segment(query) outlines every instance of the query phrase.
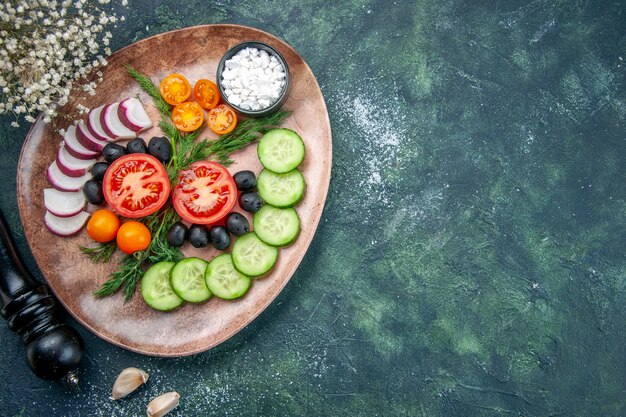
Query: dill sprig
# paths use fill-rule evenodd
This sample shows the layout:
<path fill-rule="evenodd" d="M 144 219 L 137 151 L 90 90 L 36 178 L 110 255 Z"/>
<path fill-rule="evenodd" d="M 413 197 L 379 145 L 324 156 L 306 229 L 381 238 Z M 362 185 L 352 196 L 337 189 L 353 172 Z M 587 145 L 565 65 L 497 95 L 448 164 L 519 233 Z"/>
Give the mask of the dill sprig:
<path fill-rule="evenodd" d="M 170 205 L 169 207 L 147 217 L 144 221 L 151 233 L 152 237 L 151 243 L 146 250 L 125 256 L 119 268 L 110 275 L 110 279 L 105 282 L 99 289 L 94 292 L 94 296 L 99 298 L 111 295 L 122 289 L 126 302 L 132 297 L 138 283 L 142 278 L 147 263 L 155 263 L 161 261 L 169 261 L 176 262 L 182 259 L 182 253 L 179 248 L 173 247 L 168 244 L 166 237 L 167 232 L 172 225 L 181 218 Z"/>
<path fill-rule="evenodd" d="M 110 279 L 105 282 L 100 288 L 93 293 L 96 298 L 99 298 L 111 295 L 119 291 L 123 287 L 124 296 L 126 301 L 131 298 L 135 290 L 136 286 L 143 274 L 143 262 L 144 252 L 138 252 L 132 255 L 126 255 L 122 260 L 120 267 L 110 275 Z"/>
<path fill-rule="evenodd" d="M 124 65 L 129 75 L 137 81 L 140 86 L 152 99 L 155 106 L 163 116 L 168 117 L 171 115 L 171 107 L 163 98 L 160 93 L 160 89 L 156 86 L 148 76 L 138 71 L 129 65 Z"/>
<path fill-rule="evenodd" d="M 285 119 L 292 113 L 288 111 L 280 111 L 266 117 L 257 119 L 246 119 L 241 121 L 233 132 L 222 136 L 219 139 L 210 141 L 206 139 L 198 141 L 192 141 L 187 138 L 182 141 L 178 154 L 178 169 L 185 169 L 192 163 L 212 157 L 222 164 L 228 166 L 233 162 L 228 155 L 234 152 L 244 148 L 255 142 L 263 135 L 276 126 L 280 126 Z"/>
<path fill-rule="evenodd" d="M 114 241 L 110 242 L 104 243 L 99 243 L 94 247 L 82 246 L 82 245 L 78 248 L 94 262 L 99 263 L 105 263 L 109 262 L 117 247 Z"/>
<path fill-rule="evenodd" d="M 248 119 L 242 120 L 234 131 L 223 136 L 211 144 L 209 155 L 214 155 L 218 160 L 229 157 L 229 155 L 257 141 L 259 138 L 270 130 L 280 125 L 292 113 L 289 111 L 280 111 L 266 117 L 257 119 Z"/>
<path fill-rule="evenodd" d="M 200 133 L 200 128 L 190 133 L 184 133 L 180 131 L 170 122 L 164 118 L 159 123 L 159 127 L 161 130 L 170 140 L 172 151 L 171 158 L 166 167 L 170 181 L 174 181 L 181 167 L 180 161 L 181 157 L 186 160 L 187 155 L 197 142 L 196 141 Z"/>
<path fill-rule="evenodd" d="M 167 241 L 167 232 L 173 224 L 180 220 L 180 217 L 171 205 L 170 206 L 158 215 L 154 214 L 146 218 L 145 223 L 152 235 L 152 240 L 148 256 L 148 261 L 154 263 L 162 261 L 167 261 L 176 262 L 183 258 L 180 248 L 171 246 Z"/>
<path fill-rule="evenodd" d="M 161 130 L 166 137 L 170 138 L 170 140 L 177 138 L 180 134 L 178 130 L 173 124 L 164 118 L 159 121 L 158 125 Z"/>

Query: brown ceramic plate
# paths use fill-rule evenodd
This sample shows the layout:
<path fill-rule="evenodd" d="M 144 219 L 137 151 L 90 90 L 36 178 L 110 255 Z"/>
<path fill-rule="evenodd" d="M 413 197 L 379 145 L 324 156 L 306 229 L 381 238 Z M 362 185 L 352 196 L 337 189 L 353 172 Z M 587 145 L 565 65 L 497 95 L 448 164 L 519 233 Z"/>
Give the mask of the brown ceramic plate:
<path fill-rule="evenodd" d="M 292 246 L 281 249 L 274 269 L 265 277 L 255 280 L 251 289 L 243 298 L 235 301 L 225 301 L 213 298 L 201 305 L 187 304 L 172 312 L 158 312 L 148 307 L 138 292 L 128 304 L 118 295 L 96 300 L 91 293 L 104 282 L 122 257 L 118 256 L 109 264 L 94 264 L 79 252 L 79 246 L 92 243 L 84 231 L 72 238 L 60 238 L 50 233 L 44 223 L 43 189 L 49 187 L 45 173 L 47 167 L 53 160 L 61 138 L 39 119 L 27 135 L 19 163 L 17 183 L 19 210 L 27 239 L 37 263 L 53 291 L 70 313 L 85 326 L 107 341 L 136 352 L 158 356 L 178 356 L 194 354 L 211 348 L 230 338 L 260 314 L 284 288 L 305 255 L 319 222 L 329 186 L 332 152 L 331 130 L 324 100 L 312 71 L 294 49 L 274 36 L 256 29 L 233 25 L 207 25 L 165 33 L 141 41 L 116 52 L 110 58 L 96 96 L 87 98 L 86 105 L 92 107 L 137 95 L 146 106 L 153 121 L 158 121 L 158 115 L 149 98 L 126 73 L 123 65 L 128 64 L 149 75 L 157 82 L 173 71 L 183 73 L 192 83 L 201 78 L 214 79 L 219 59 L 229 48 L 243 41 L 256 40 L 272 45 L 282 54 L 288 63 L 292 79 L 289 99 L 283 108 L 293 112 L 283 125 L 298 132 L 306 143 L 306 158 L 300 167 L 307 184 L 306 196 L 296 209 L 301 219 L 302 229 L 300 236 Z M 232 173 L 245 169 L 261 172 L 254 145 L 233 155 L 235 163 L 228 168 Z M 183 249 L 186 255 L 212 259 L 218 252 L 212 249 L 198 250 L 187 244 Z M 146 138 L 161 135 L 156 127 L 140 135 Z M 214 137 L 208 130 L 200 137 Z M 96 209 L 88 206 L 88 212 Z"/>

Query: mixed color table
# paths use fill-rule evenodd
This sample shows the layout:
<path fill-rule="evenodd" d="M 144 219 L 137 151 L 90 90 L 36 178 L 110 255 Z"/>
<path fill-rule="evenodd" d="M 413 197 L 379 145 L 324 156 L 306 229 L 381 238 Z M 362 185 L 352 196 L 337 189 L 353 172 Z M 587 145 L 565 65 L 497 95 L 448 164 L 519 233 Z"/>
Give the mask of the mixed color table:
<path fill-rule="evenodd" d="M 294 47 L 314 71 L 326 100 L 333 133 L 333 172 L 326 208 L 312 245 L 286 289 L 255 321 L 231 339 L 208 352 L 177 359 L 162 359 L 138 355 L 104 342 L 68 318 L 85 338 L 87 349 L 77 391 L 36 379 L 27 367 L 22 342 L 3 325 L 0 329 L 2 348 L 0 410 L 1 416 L 144 416 L 146 403 L 158 394 L 176 389 L 182 402 L 171 416 L 537 416 L 625 416 L 626 412 L 626 93 L 626 3 L 618 1 L 470 1 L 454 0 L 384 1 L 242 0 L 163 2 L 136 0 L 120 12 L 127 17 L 113 31 L 115 49 L 155 34 L 199 24 L 236 23 L 266 30 Z M 15 178 L 20 148 L 29 127 L 11 128 L 11 118 L 0 119 L 1 206 L 31 270 L 42 280 L 25 241 L 17 208 Z M 150 373 L 149 384 L 130 397 L 115 403 L 108 398 L 117 373 L 132 365 Z"/>

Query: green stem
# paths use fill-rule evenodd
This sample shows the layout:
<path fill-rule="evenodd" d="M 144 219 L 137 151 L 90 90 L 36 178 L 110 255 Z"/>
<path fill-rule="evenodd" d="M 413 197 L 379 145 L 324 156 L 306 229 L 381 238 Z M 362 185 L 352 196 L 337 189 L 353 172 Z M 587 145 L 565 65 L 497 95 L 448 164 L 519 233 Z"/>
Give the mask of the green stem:
<path fill-rule="evenodd" d="M 177 146 L 177 142 L 176 137 L 174 137 L 174 136 L 170 138 L 171 150 L 172 153 L 170 161 L 168 165 L 169 168 L 169 166 L 173 166 L 177 172 L 178 168 L 178 163 Z"/>

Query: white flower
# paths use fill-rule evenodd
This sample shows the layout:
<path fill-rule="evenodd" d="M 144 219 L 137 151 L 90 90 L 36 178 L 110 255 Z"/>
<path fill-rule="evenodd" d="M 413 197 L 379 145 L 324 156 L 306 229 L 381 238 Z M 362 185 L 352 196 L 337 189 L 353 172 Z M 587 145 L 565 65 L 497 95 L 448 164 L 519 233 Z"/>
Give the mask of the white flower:
<path fill-rule="evenodd" d="M 44 112 L 44 122 L 49 122 L 55 118 L 59 107 L 68 103 L 70 95 L 79 89 L 89 94 L 95 94 L 96 83 L 83 80 L 93 69 L 107 64 L 105 55 L 111 54 L 109 46 L 112 34 L 104 28 L 119 20 L 115 14 L 101 9 L 99 5 L 109 4 L 110 0 L 89 1 L 85 0 L 14 0 L 0 3 L 0 22 L 4 22 L 0 30 L 0 103 L 0 114 L 22 115 L 27 122 L 34 122 L 36 113 Z M 99 70 L 96 75 L 99 82 L 102 78 L 102 74 Z M 82 113 L 89 110 L 83 107 L 77 110 Z M 126 0 L 122 0 L 122 4 L 127 5 Z"/>

